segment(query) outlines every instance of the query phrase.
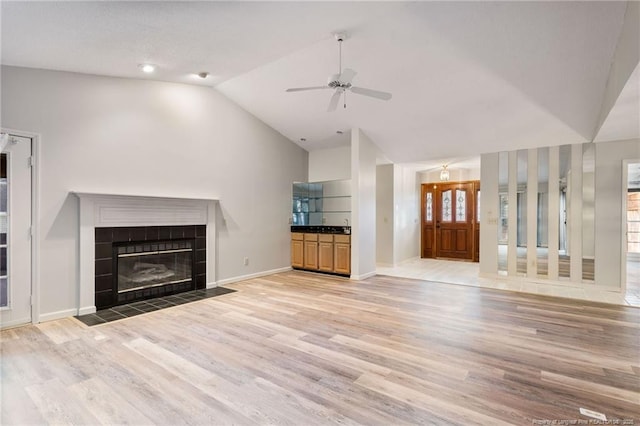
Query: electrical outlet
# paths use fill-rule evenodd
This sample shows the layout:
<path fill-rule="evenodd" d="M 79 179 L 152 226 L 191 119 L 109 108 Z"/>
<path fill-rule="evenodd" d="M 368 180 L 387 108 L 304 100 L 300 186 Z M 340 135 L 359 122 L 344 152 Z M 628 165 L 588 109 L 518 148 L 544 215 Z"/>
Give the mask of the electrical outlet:
<path fill-rule="evenodd" d="M 248 266 L 249 264 L 249 259 L 248 257 L 244 257 L 244 262 L 243 260 L 244 266 Z"/>

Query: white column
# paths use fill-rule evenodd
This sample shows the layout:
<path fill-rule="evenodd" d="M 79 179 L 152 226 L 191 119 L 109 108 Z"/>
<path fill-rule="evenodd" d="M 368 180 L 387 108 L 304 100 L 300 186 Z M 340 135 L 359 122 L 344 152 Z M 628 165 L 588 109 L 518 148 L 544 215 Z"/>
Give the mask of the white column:
<path fill-rule="evenodd" d="M 79 270 L 78 277 L 79 282 L 78 289 L 78 306 L 77 315 L 83 315 L 96 312 L 95 299 L 95 226 L 94 200 L 86 198 L 79 198 L 79 238 L 78 245 L 79 261 L 78 265 Z"/>
<path fill-rule="evenodd" d="M 528 158 L 527 177 L 527 238 L 527 277 L 537 277 L 537 224 L 538 182 L 538 149 L 529 149 L 527 157 Z"/>
<path fill-rule="evenodd" d="M 499 153 L 483 154 L 481 157 L 481 195 L 480 216 L 481 220 L 480 233 L 480 253 L 479 268 L 481 274 L 496 274 L 498 267 L 498 241 L 497 234 L 499 214 Z"/>
<path fill-rule="evenodd" d="M 549 199 L 548 224 L 548 280 L 557 280 L 559 273 L 558 259 L 559 253 L 559 221 L 560 217 L 559 206 L 559 146 L 549 147 L 549 162 L 548 195 Z"/>
<path fill-rule="evenodd" d="M 570 176 L 571 182 L 571 191 L 570 198 L 571 208 L 569 221 L 570 233 L 569 231 L 570 245 L 570 277 L 571 281 L 578 282 L 582 281 L 582 155 L 583 157 L 582 144 L 571 145 L 571 172 Z"/>
<path fill-rule="evenodd" d="M 508 154 L 508 247 L 507 264 L 508 276 L 517 276 L 517 189 L 518 185 L 517 178 L 517 151 L 510 151 Z"/>

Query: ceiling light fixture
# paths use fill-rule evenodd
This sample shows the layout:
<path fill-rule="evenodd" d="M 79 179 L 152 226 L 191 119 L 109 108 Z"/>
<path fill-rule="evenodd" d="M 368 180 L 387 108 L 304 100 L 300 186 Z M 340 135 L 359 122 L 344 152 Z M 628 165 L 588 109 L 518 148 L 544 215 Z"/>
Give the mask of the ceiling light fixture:
<path fill-rule="evenodd" d="M 142 64 L 138 67 L 145 73 L 151 73 L 155 71 L 156 67 L 155 65 L 151 64 Z"/>
<path fill-rule="evenodd" d="M 447 168 L 447 166 L 446 164 L 442 166 L 442 169 L 440 173 L 440 181 L 449 181 L 450 178 L 449 171 Z"/>
<path fill-rule="evenodd" d="M 305 142 L 306 140 L 306 138 L 300 138 L 301 143 L 302 142 Z"/>
<path fill-rule="evenodd" d="M 340 135 L 341 134 L 343 134 L 343 131 L 339 130 L 335 132 Z"/>
<path fill-rule="evenodd" d="M 202 79 L 206 79 L 209 75 L 209 73 L 207 72 L 201 72 L 196 75 Z"/>

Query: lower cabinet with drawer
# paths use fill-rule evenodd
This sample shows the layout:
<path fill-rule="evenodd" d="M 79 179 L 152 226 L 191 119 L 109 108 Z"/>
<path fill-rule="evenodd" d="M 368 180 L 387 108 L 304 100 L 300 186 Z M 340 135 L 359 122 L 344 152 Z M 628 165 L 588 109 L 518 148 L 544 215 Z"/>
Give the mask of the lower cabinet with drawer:
<path fill-rule="evenodd" d="M 292 233 L 291 244 L 291 264 L 293 268 L 304 268 L 304 234 L 300 233 Z"/>
<path fill-rule="evenodd" d="M 293 232 L 291 239 L 291 264 L 293 268 L 298 269 L 344 275 L 350 275 L 350 235 L 331 234 L 297 233 Z"/>

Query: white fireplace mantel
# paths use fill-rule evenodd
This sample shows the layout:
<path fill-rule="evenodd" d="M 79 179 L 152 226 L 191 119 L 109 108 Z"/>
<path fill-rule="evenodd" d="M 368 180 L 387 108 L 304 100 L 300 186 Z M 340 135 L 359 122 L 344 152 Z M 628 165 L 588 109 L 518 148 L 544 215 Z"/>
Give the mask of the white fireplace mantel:
<path fill-rule="evenodd" d="M 78 315 L 96 312 L 95 299 L 95 227 L 102 227 L 203 225 L 207 225 L 207 288 L 216 287 L 216 209 L 217 199 L 169 197 L 156 196 L 77 192 L 71 192 L 79 198 L 79 290 Z"/>

